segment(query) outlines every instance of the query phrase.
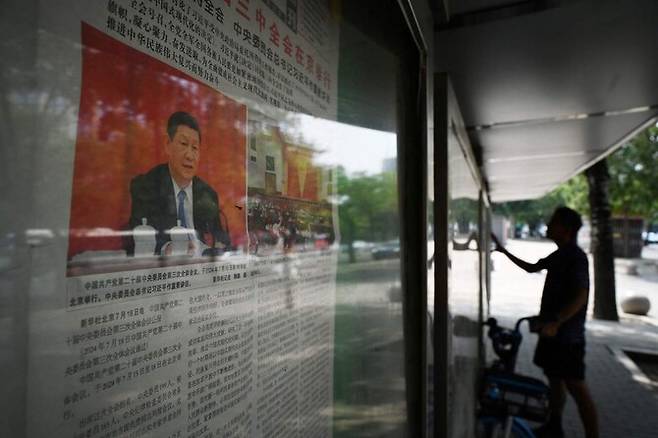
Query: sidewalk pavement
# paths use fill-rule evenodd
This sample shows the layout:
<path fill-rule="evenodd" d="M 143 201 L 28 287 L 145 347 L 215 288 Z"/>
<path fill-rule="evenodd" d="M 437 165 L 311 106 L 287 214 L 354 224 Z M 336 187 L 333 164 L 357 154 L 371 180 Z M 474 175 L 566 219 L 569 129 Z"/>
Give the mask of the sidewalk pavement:
<path fill-rule="evenodd" d="M 658 436 L 658 382 L 651 382 L 627 356 L 623 350 L 651 352 L 658 354 L 658 276 L 652 274 L 626 275 L 618 272 L 616 278 L 618 303 L 626 296 L 640 294 L 647 296 L 651 301 L 653 307 L 647 317 L 632 317 L 619 311 L 621 319 L 620 323 L 587 319 L 587 331 L 586 378 L 598 409 L 601 438 L 646 438 Z M 515 266 L 500 253 L 494 253 L 492 257 L 494 265 L 492 276 L 491 316 L 496 317 L 503 325 L 511 326 L 519 317 L 538 313 L 545 273 L 528 274 Z M 555 245 L 549 242 L 510 240 L 506 246 L 512 253 L 528 261 L 533 262 L 555 250 Z M 520 373 L 542 378 L 542 372 L 531 362 L 537 337 L 525 328 L 524 339 L 519 356 L 517 369 Z M 576 438 L 585 437 L 574 402 L 569 398 L 565 411 L 564 424 L 566 436 Z M 593 293 L 591 291 L 589 312 L 591 312 Z"/>

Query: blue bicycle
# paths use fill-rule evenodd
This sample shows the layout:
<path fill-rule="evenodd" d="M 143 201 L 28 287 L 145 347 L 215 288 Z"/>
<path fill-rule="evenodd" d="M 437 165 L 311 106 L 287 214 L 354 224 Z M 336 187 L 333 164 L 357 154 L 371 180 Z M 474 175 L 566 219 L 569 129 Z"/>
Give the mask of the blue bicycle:
<path fill-rule="evenodd" d="M 498 325 L 496 319 L 491 318 L 484 323 L 488 328 L 488 336 L 492 343 L 494 351 L 498 358 L 484 370 L 481 381 L 479 397 L 480 410 L 478 418 L 478 432 L 481 437 L 502 438 L 516 437 L 521 438 L 536 438 L 525 419 L 542 423 L 547 419 L 549 412 L 549 387 L 541 380 L 515 373 L 516 362 L 522 339 L 520 327 L 524 321 L 528 321 L 531 332 L 537 332 L 541 326 L 537 317 L 523 317 L 516 322 L 514 329 L 505 328 Z"/>

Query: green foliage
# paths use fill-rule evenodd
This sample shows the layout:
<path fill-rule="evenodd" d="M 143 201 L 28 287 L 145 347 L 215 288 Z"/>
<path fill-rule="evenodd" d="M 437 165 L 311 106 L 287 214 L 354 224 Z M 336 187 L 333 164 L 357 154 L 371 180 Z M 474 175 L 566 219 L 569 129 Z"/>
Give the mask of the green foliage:
<path fill-rule="evenodd" d="M 608 158 L 608 163 L 610 175 L 610 199 L 614 214 L 619 215 L 640 216 L 651 222 L 658 222 L 658 178 L 656 174 L 658 157 L 658 127 L 652 126 L 639 134 Z"/>
<path fill-rule="evenodd" d="M 469 228 L 471 224 L 478 224 L 479 206 L 479 202 L 480 201 L 466 198 L 460 198 L 450 201 L 450 223 L 457 223 L 459 232 L 463 234 L 469 232 Z"/>
<path fill-rule="evenodd" d="M 337 185 L 339 200 L 339 216 L 341 235 L 346 244 L 350 244 L 356 240 L 377 241 L 384 241 L 397 237 L 399 224 L 398 213 L 397 180 L 395 172 L 385 172 L 375 175 L 358 174 L 352 175 L 347 175 L 341 166 L 337 170 Z"/>
<path fill-rule="evenodd" d="M 562 204 L 577 211 L 582 215 L 589 215 L 588 187 L 586 177 L 581 173 L 572 178 L 558 187 L 554 192 L 562 199 Z"/>
<path fill-rule="evenodd" d="M 556 207 L 565 204 L 564 198 L 558 189 L 539 199 L 508 202 L 494 205 L 494 212 L 509 217 L 513 217 L 517 223 L 523 223 L 527 224 L 531 230 L 535 230 L 541 223 L 547 223 Z"/>

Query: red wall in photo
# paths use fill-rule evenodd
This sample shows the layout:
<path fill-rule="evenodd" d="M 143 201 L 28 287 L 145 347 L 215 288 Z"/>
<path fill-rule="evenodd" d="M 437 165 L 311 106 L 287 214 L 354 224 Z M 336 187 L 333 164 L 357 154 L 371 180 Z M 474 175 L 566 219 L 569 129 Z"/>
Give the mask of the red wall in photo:
<path fill-rule="evenodd" d="M 171 113 L 185 110 L 198 120 L 201 132 L 201 156 L 198 173 L 219 195 L 221 207 L 228 219 L 232 241 L 236 244 L 244 243 L 246 232 L 246 107 L 193 78 L 158 60 L 130 47 L 83 23 L 82 28 L 82 79 L 72 192 L 68 257 L 86 250 L 115 250 L 124 248 L 123 238 L 116 231 L 126 230 L 130 212 L 130 181 L 135 176 L 146 172 L 159 163 L 165 163 L 166 123 Z M 94 229 L 98 237 L 89 237 Z"/>

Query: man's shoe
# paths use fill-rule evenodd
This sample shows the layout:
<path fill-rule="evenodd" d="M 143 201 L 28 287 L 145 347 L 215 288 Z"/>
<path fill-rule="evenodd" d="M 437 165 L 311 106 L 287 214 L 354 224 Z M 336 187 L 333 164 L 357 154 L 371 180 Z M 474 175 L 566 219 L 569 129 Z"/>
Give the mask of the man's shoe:
<path fill-rule="evenodd" d="M 537 428 L 533 429 L 533 433 L 535 434 L 536 438 L 564 438 L 565 436 L 562 426 L 555 426 L 547 423 Z"/>

